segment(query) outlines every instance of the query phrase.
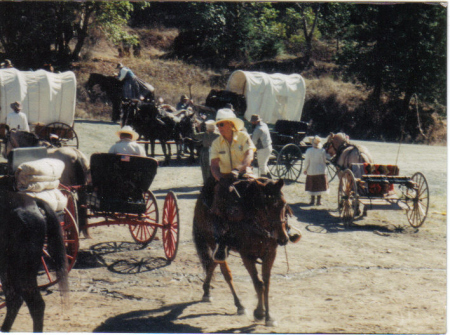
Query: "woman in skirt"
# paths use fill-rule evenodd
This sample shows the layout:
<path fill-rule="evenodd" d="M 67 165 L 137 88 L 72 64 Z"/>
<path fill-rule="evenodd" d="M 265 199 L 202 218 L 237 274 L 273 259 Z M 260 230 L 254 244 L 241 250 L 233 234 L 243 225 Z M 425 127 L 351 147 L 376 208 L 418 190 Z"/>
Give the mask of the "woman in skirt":
<path fill-rule="evenodd" d="M 326 174 L 326 157 L 327 155 L 325 151 L 322 147 L 321 141 L 319 137 L 315 136 L 312 142 L 312 147 L 307 150 L 305 154 L 305 169 L 304 173 L 307 177 L 306 178 L 305 190 L 311 197 L 310 205 L 314 205 L 316 195 L 317 197 L 317 205 L 321 205 L 321 195 L 329 193 L 329 186 Z"/>

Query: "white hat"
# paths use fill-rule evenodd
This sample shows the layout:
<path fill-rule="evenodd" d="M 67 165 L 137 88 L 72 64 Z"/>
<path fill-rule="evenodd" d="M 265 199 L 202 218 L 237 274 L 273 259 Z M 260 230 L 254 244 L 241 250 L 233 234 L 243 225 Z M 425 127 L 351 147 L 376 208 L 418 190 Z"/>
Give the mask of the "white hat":
<path fill-rule="evenodd" d="M 242 130 L 244 127 L 244 123 L 241 119 L 237 118 L 235 114 L 231 109 L 224 108 L 218 110 L 216 116 L 216 120 L 215 124 L 219 123 L 221 121 L 229 121 L 233 123 L 235 127 L 238 131 Z"/>
<path fill-rule="evenodd" d="M 122 134 L 130 134 L 132 137 L 132 141 L 136 141 L 139 137 L 139 134 L 134 131 L 132 127 L 128 126 L 124 126 L 123 128 L 116 132 L 117 136 L 121 137 L 119 136 Z"/>
<path fill-rule="evenodd" d="M 322 146 L 321 139 L 317 136 L 316 135 L 312 141 L 312 144 L 314 148 L 320 148 L 318 149 L 322 148 Z"/>

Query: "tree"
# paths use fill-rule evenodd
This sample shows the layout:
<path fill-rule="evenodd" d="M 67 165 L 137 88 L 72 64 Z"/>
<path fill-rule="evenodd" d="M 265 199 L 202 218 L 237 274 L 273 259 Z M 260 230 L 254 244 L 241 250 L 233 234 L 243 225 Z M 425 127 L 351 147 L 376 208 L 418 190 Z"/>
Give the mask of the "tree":
<path fill-rule="evenodd" d="M 108 38 L 115 43 L 125 40 L 132 45 L 137 43 L 137 37 L 129 35 L 124 28 L 134 7 L 129 1 L 99 2 L 75 2 L 71 1 L 53 2 L 48 2 L 0 2 L 0 42 L 4 49 L 7 57 L 15 60 L 16 65 L 27 68 L 32 67 L 39 67 L 46 62 L 55 62 L 63 64 L 71 60 L 78 60 L 86 39 L 89 35 L 92 28 L 96 27 L 103 31 Z M 74 49 L 70 50 L 70 42 L 76 38 L 76 43 Z M 145 7 L 148 3 L 143 2 L 134 6 Z"/>

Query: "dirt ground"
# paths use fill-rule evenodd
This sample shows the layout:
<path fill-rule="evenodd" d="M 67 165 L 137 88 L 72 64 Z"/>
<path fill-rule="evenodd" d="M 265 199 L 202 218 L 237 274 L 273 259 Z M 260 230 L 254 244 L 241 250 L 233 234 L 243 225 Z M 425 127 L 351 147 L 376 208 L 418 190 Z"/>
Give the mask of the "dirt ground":
<path fill-rule="evenodd" d="M 165 194 L 172 189 L 177 195 L 181 221 L 180 240 L 177 257 L 171 264 L 166 261 L 161 240 L 154 241 L 144 249 L 139 249 L 132 239 L 127 227 L 110 226 L 91 229 L 92 239 L 81 238 L 77 263 L 70 273 L 70 307 L 63 310 L 56 285 L 42 292 L 47 305 L 44 331 L 52 332 L 197 333 L 446 333 L 447 178 L 447 148 L 440 146 L 423 146 L 392 143 L 356 142 L 367 146 L 378 164 L 399 164 L 400 175 L 410 175 L 419 170 L 427 177 L 430 190 L 430 205 L 427 221 L 420 229 L 411 228 L 403 211 L 369 211 L 368 216 L 355 222 L 355 228 L 345 229 L 341 224 L 336 209 L 338 183 L 335 179 L 330 186 L 330 193 L 320 207 L 308 205 L 309 199 L 304 192 L 304 175 L 298 182 L 284 186 L 285 195 L 295 214 L 290 222 L 302 231 L 303 237 L 299 243 L 280 248 L 273 270 L 270 291 L 270 304 L 272 313 L 278 321 L 278 327 L 271 328 L 253 320 L 253 310 L 256 306 L 255 292 L 249 276 L 236 253 L 228 257 L 237 290 L 248 312 L 246 316 L 237 316 L 231 294 L 222 276 L 218 271 L 213 285 L 213 303 L 201 303 L 203 274 L 192 239 L 192 225 L 194 204 L 201 188 L 201 172 L 199 166 L 189 166 L 182 161 L 169 167 L 160 167 L 151 188 L 156 196 L 161 217 Z M 116 139 L 114 132 L 120 128 L 117 124 L 88 121 L 76 121 L 75 129 L 80 139 L 80 149 L 89 156 L 95 152 L 105 152 Z M 32 324 L 27 309 L 23 307 L 13 327 L 14 332 L 31 332 Z M 0 316 L 2 321 L 6 310 L 1 309 Z"/>

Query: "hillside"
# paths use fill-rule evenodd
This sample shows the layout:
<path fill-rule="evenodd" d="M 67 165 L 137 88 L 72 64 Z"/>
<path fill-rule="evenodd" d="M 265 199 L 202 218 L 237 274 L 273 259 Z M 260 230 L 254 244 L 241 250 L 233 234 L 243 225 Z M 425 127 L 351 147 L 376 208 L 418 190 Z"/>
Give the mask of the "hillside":
<path fill-rule="evenodd" d="M 197 104 L 204 104 L 206 98 L 211 89 L 224 89 L 230 73 L 235 69 L 243 69 L 269 72 L 282 72 L 286 73 L 300 72 L 306 81 L 307 93 L 302 119 L 306 121 L 313 121 L 311 131 L 324 137 L 330 132 L 344 131 L 355 139 L 398 141 L 434 144 L 446 144 L 446 120 L 441 118 L 443 106 L 428 106 L 419 104 L 420 113 L 416 113 L 416 106 L 411 106 L 411 115 L 406 116 L 405 133 L 401 133 L 397 115 L 393 113 L 398 107 L 386 97 L 382 106 L 373 107 L 368 99 L 370 92 L 363 86 L 341 81 L 340 68 L 331 62 L 333 48 L 323 43 L 317 45 L 314 51 L 312 65 L 302 71 L 296 71 L 297 60 L 288 57 L 250 64 L 237 64 L 221 70 L 205 68 L 165 57 L 179 32 L 174 28 L 169 29 L 155 28 L 151 29 L 139 28 L 134 30 L 140 37 L 142 49 L 140 57 L 120 57 L 116 48 L 99 35 L 95 42 L 87 46 L 82 61 L 72 65 L 78 79 L 78 97 L 76 114 L 78 118 L 110 120 L 111 108 L 106 97 L 100 93 L 95 96 L 89 96 L 84 86 L 91 72 L 107 75 L 115 75 L 118 61 L 129 67 L 142 79 L 155 87 L 157 97 L 163 97 L 166 102 L 175 106 L 182 94 L 190 95 Z"/>

